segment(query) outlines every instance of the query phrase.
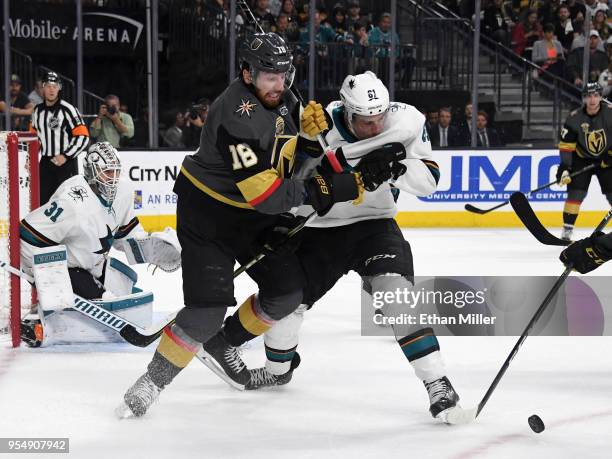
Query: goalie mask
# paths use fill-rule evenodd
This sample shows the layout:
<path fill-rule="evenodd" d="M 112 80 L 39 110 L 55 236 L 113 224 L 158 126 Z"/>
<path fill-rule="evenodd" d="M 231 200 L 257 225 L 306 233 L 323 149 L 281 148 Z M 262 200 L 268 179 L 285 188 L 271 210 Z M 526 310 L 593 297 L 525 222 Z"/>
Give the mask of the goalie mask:
<path fill-rule="evenodd" d="M 355 116 L 363 116 L 365 117 L 386 114 L 389 108 L 390 103 L 388 90 L 380 79 L 371 71 L 366 71 L 365 73 L 357 75 L 348 75 L 345 79 L 340 90 L 340 97 L 343 104 L 349 129 L 355 134 L 354 129 L 352 124 Z"/>
<path fill-rule="evenodd" d="M 121 165 L 117 150 L 108 142 L 99 142 L 92 145 L 89 149 L 84 160 L 84 176 L 93 191 L 106 202 L 110 208 L 116 196 L 121 170 Z"/>

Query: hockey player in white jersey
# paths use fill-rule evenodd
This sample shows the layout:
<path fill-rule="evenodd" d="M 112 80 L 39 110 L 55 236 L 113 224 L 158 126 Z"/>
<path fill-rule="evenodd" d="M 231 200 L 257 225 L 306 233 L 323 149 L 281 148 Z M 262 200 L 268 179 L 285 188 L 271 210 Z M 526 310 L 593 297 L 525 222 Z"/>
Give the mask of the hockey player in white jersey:
<path fill-rule="evenodd" d="M 22 340 L 35 347 L 52 343 L 94 342 L 121 339 L 116 333 L 71 309 L 75 294 L 87 299 L 99 299 L 99 305 L 143 326 L 150 325 L 152 294 L 140 291 L 134 287 L 137 277 L 136 273 L 124 263 L 107 255 L 112 247 L 124 251 L 130 264 L 148 262 L 168 271 L 178 269 L 180 262 L 180 247 L 173 230 L 148 235 L 143 229 L 133 211 L 133 195 L 127 184 L 120 180 L 121 165 L 117 150 L 106 141 L 91 145 L 84 159 L 84 174 L 71 177 L 62 184 L 46 204 L 27 215 L 20 224 L 22 270 L 34 277 L 38 299 L 37 310 L 25 317 L 21 327 Z"/>
<path fill-rule="evenodd" d="M 300 360 L 296 350 L 303 313 L 335 285 L 339 278 L 353 269 L 362 276 L 364 290 L 373 295 L 413 288 L 414 278 L 411 249 L 393 218 L 396 214 L 395 195 L 399 190 L 418 196 L 427 196 L 435 191 L 439 177 L 439 168 L 433 160 L 430 142 L 425 129 L 425 118 L 415 107 L 402 103 L 390 103 L 387 88 L 373 73 L 369 72 L 346 78 L 340 92 L 341 100 L 332 103 L 326 108 L 335 125 L 325 138 L 336 154 L 327 154 L 322 167 L 330 167 L 337 171 L 352 169 L 360 170 L 366 190 L 362 204 L 338 203 L 325 216 L 314 219 L 300 234 L 301 242 L 296 252 L 307 275 L 308 285 L 304 292 L 304 304 L 297 311 L 276 323 L 265 333 L 266 367 L 249 370 L 243 365 L 236 365 L 236 371 L 227 375 L 237 383 L 242 382 L 246 390 L 288 383 Z M 429 395 L 431 416 L 445 421 L 449 410 L 456 406 L 459 398 L 447 377 L 436 336 L 431 328 L 393 326 L 394 333 L 399 346 L 414 369 L 416 376 L 423 381 Z M 383 310 L 384 315 L 399 316 L 409 305 L 389 302 Z M 299 211 L 305 215 L 312 210 L 307 208 Z M 296 242 L 289 239 L 286 246 L 292 246 Z M 301 171 L 314 170 L 306 165 Z"/>

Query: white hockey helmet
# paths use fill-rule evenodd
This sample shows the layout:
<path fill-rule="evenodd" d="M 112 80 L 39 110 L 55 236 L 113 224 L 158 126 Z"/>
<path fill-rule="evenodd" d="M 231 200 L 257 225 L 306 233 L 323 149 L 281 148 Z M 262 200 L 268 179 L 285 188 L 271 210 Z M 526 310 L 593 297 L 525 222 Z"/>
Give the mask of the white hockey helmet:
<path fill-rule="evenodd" d="M 115 198 L 119 182 L 121 168 L 121 164 L 117 150 L 108 142 L 98 142 L 89 147 L 84 159 L 84 177 L 94 192 L 99 196 L 105 200 L 110 208 Z"/>
<path fill-rule="evenodd" d="M 352 122 L 354 115 L 367 116 L 377 115 L 388 111 L 390 103 L 388 90 L 380 79 L 371 71 L 367 71 L 358 75 L 348 75 L 345 79 L 340 90 L 340 96 L 346 114 L 350 129 L 352 130 Z"/>

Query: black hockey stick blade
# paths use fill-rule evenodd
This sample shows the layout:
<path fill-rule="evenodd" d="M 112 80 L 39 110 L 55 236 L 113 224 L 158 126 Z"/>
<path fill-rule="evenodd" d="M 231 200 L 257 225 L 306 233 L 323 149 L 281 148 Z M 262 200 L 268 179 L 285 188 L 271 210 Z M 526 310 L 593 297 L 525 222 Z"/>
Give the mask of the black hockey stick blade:
<path fill-rule="evenodd" d="M 482 215 L 482 214 L 486 214 L 490 212 L 506 205 L 510 202 L 506 201 L 489 209 L 481 209 L 476 207 L 469 203 L 464 206 L 465 210 L 469 211 L 470 212 Z"/>
<path fill-rule="evenodd" d="M 523 193 L 518 192 L 511 194 L 510 202 L 516 214 L 527 229 L 538 241 L 545 245 L 562 246 L 566 246 L 570 244 L 570 241 L 565 241 L 553 235 L 545 228 L 536 215 L 527 198 Z"/>
<path fill-rule="evenodd" d="M 127 325 L 118 333 L 129 343 L 138 347 L 147 347 L 158 339 L 161 335 L 165 327 L 170 326 L 175 322 L 175 318 L 169 321 L 165 320 L 163 322 L 148 333 L 141 333 L 132 325 Z"/>

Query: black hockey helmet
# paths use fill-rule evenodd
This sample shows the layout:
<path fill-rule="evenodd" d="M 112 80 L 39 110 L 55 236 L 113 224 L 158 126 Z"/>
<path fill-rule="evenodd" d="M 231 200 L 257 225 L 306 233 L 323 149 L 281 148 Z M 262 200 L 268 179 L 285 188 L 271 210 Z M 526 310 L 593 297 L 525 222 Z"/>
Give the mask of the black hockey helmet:
<path fill-rule="evenodd" d="M 277 33 L 255 33 L 245 40 L 242 45 L 239 54 L 240 63 L 242 68 L 247 68 L 250 70 L 261 70 L 261 71 L 282 73 L 290 71 L 292 67 L 292 54 L 285 42 Z"/>
<path fill-rule="evenodd" d="M 582 93 L 582 97 L 586 96 L 590 94 L 597 93 L 601 96 L 603 93 L 603 89 L 601 85 L 597 82 L 588 82 L 584 87 Z"/>
<path fill-rule="evenodd" d="M 53 83 L 59 85 L 60 89 L 62 85 L 61 80 L 57 73 L 52 71 L 48 71 L 43 77 L 42 80 L 43 85 L 44 85 L 48 83 Z"/>

